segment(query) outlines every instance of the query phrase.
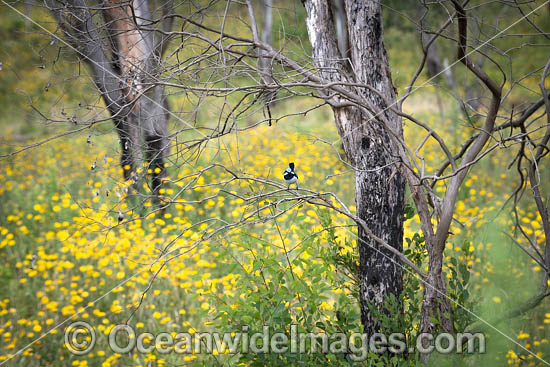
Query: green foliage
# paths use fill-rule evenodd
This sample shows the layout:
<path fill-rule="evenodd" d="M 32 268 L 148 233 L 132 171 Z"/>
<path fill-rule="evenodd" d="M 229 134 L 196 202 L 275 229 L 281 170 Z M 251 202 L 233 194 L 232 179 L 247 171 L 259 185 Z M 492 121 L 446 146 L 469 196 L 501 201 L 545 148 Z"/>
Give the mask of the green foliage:
<path fill-rule="evenodd" d="M 357 274 L 358 254 L 354 239 L 340 226 L 351 225 L 325 210 L 314 210 L 306 204 L 280 221 L 256 224 L 196 248 L 188 249 L 198 238 L 190 223 L 215 218 L 223 221 L 240 217 L 243 204 L 222 193 L 219 201 L 169 207 L 165 215 L 136 219 L 127 226 L 105 230 L 116 223 L 117 200 L 104 197 L 105 188 L 122 187 L 115 139 L 110 121 L 89 130 L 97 135 L 96 148 L 88 148 L 81 136 L 42 148 L 0 163 L 0 253 L 5 260 L 0 266 L 0 292 L 6 297 L 0 301 L 0 325 L 3 335 L 2 358 L 39 336 L 33 329 L 47 330 L 120 283 L 119 275 L 128 277 L 138 264 L 149 264 L 163 255 L 166 243 L 175 242 L 182 252 L 162 271 L 132 322 L 144 324 L 150 332 L 161 332 L 169 327 L 202 330 L 246 330 L 251 335 L 267 325 L 271 333 L 279 331 L 290 335 L 294 323 L 298 331 L 329 334 L 361 332 Z M 510 155 L 503 149 L 483 159 L 471 171 L 457 202 L 455 221 L 445 252 L 444 269 L 456 331 L 461 331 L 476 318 L 465 308 L 486 317 L 515 306 L 535 292 L 541 270 L 505 237 L 493 234 L 502 231 L 513 233 L 512 217 L 487 214 L 501 207 L 515 181 L 505 174 Z M 102 105 L 83 65 L 69 48 L 51 39 L 4 7 L 0 13 L 0 46 L 3 51 L 0 90 L 3 113 L 0 122 L 12 135 L 37 133 L 36 115 L 31 112 L 26 92 L 40 110 L 79 113 L 88 102 Z M 328 107 L 285 119 L 284 128 L 291 132 L 281 137 L 282 124 L 270 130 L 261 130 L 254 139 L 242 135 L 240 157 L 246 170 L 260 177 L 270 177 L 289 159 L 299 158 L 302 182 L 313 189 L 331 189 L 352 204 L 353 181 L 348 174 L 326 180 L 325 175 L 346 172 L 331 153 L 306 143 L 313 135 L 333 138 L 332 113 Z M 216 364 L 262 366 L 317 365 L 416 366 L 419 356 L 413 352 L 404 355 L 370 354 L 365 362 L 356 362 L 346 353 L 293 353 L 184 356 L 186 365 Z M 457 151 L 475 120 L 463 119 L 453 96 L 425 87 L 404 106 L 433 126 L 444 126 L 451 150 Z M 377 314 L 383 332 L 402 331 L 407 335 L 407 348 L 414 346 L 419 326 L 423 284 L 415 274 L 404 269 L 403 299 L 387 298 L 386 311 Z M 396 87 L 402 91 L 420 58 L 418 35 L 409 23 L 385 9 L 385 39 Z M 275 13 L 274 43 L 307 65 L 311 64 L 303 7 L 299 3 Z M 125 320 L 149 281 L 150 268 L 134 282 L 99 301 L 90 310 L 89 318 L 105 329 Z M 548 358 L 548 301 L 542 307 L 502 328 L 519 342 Z M 427 267 L 427 250 L 412 203 L 405 207 L 405 255 L 422 270 Z M 495 40 L 511 53 L 496 58 L 508 58 L 518 76 L 539 68 L 548 59 L 544 51 L 525 55 L 513 47 L 534 41 L 534 36 Z M 51 336 L 16 363 L 34 365 L 82 362 L 62 348 L 59 335 Z M 526 365 L 533 356 L 495 333 L 491 335 L 492 348 L 482 364 Z M 89 356 L 90 365 L 135 364 L 164 358 L 160 355 L 100 356 Z M 533 74 L 502 102 L 513 104 L 535 95 L 539 75 Z M 530 205 L 522 203 L 520 215 L 533 238 L 541 239 L 540 220 Z M 277 106 L 277 114 L 300 112 L 317 103 L 309 99 L 296 97 Z M 200 98 L 172 90 L 171 102 L 179 111 L 188 111 Z M 429 141 L 421 151 L 430 167 L 437 167 L 444 158 Z M 441 54 L 455 62 L 456 44 L 443 39 L 437 43 Z M 472 77 L 459 64 L 455 68 L 460 95 Z M 219 195 L 205 188 L 188 192 L 184 200 L 198 202 L 207 195 Z M 108 154 L 112 162 L 101 166 L 101 173 L 90 173 L 89 164 Z M 423 135 L 408 124 L 404 127 L 406 142 L 418 142 Z M 475 365 L 474 356 L 458 356 L 451 361 L 456 365 Z M 213 118 L 211 107 L 196 112 L 201 123 Z M 230 22 L 225 29 L 248 37 L 248 30 Z M 439 115 L 434 112 L 436 98 L 441 98 L 446 110 Z M 403 2 L 391 1 L 386 6 L 407 11 Z M 482 17 L 498 11 L 499 3 L 483 10 Z M 48 20 L 45 10 L 36 8 L 34 17 Z M 486 63 L 489 75 L 502 78 L 497 69 Z M 262 192 L 260 185 L 248 184 L 246 192 Z M 514 32 L 529 32 L 528 23 L 520 23 Z M 38 254 L 37 269 L 31 269 L 31 255 Z M 205 176 L 206 182 L 225 179 L 213 174 Z M 230 105 L 242 96 L 230 95 L 227 100 Z M 549 17 L 536 20 L 546 29 Z M 435 190 L 442 194 L 446 189 L 440 182 Z M 219 2 L 217 9 L 221 15 L 225 4 Z M 182 364 L 177 357 L 166 363 Z M 224 72 L 221 68 L 213 78 L 222 77 Z M 175 168 L 170 176 L 181 179 Z M 91 196 L 100 187 L 101 197 Z M 485 28 L 480 31 L 492 34 L 493 29 Z M 494 229 L 487 222 L 500 222 Z M 391 316 L 403 313 L 403 320 Z M 259 113 L 248 118 L 257 121 Z M 182 55 L 192 49 L 183 47 Z"/>
<path fill-rule="evenodd" d="M 297 230 L 300 235 L 300 252 L 315 252 L 320 249 L 318 257 L 295 257 L 285 251 L 270 251 L 273 245 L 267 242 L 263 243 L 263 249 L 255 253 L 255 259 L 250 270 L 235 265 L 231 270 L 247 281 L 238 283 L 234 296 L 212 297 L 217 306 L 214 320 L 217 330 L 240 330 L 246 324 L 249 328 L 248 333 L 261 332 L 265 325 L 269 326 L 270 333 L 282 332 L 290 336 L 293 324 L 297 333 L 350 333 L 360 328 L 358 308 L 355 298 L 342 291 L 334 301 L 334 306 L 328 306 L 329 296 L 331 289 L 345 287 L 350 273 L 350 258 L 341 254 L 335 230 L 328 229 L 325 243 L 319 236 L 311 236 L 308 225 L 304 224 L 297 224 Z M 331 366 L 349 366 L 349 358 L 344 354 L 301 353 L 267 354 L 243 353 L 238 355 L 238 361 L 254 366 L 322 365 Z M 251 234 L 243 233 L 240 239 L 245 247 L 253 247 L 252 241 L 258 241 Z M 330 227 L 330 216 L 322 210 L 319 214 L 324 227 Z M 238 254 L 231 252 L 227 249 L 223 256 L 235 258 Z M 307 269 L 307 273 L 302 274 L 294 272 L 296 268 Z M 309 350 L 311 340 L 307 340 L 306 345 Z"/>

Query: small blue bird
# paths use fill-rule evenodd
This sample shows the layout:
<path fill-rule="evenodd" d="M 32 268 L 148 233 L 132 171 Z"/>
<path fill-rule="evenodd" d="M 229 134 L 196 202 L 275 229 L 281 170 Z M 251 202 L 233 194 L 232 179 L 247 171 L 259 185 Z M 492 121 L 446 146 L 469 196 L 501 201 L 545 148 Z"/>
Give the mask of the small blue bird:
<path fill-rule="evenodd" d="M 289 164 L 289 168 L 288 168 L 284 171 L 283 176 L 285 183 L 287 183 L 289 189 L 291 184 L 296 184 L 296 189 L 298 189 L 298 183 L 297 185 L 298 175 L 294 172 L 294 168 L 295 166 L 293 162 Z"/>

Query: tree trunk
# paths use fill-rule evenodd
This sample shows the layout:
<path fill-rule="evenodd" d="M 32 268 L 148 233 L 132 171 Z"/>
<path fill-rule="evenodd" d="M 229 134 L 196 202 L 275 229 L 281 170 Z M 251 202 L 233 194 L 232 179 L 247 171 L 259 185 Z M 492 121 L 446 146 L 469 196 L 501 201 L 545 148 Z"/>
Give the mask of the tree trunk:
<path fill-rule="evenodd" d="M 379 126 L 373 124 L 363 131 L 361 146 L 354 149 L 353 165 L 359 169 L 355 176 L 355 197 L 358 216 L 365 221 L 373 233 L 397 249 L 402 253 L 404 194 L 404 181 L 392 163 L 392 157 L 385 147 L 389 146 L 390 142 L 386 132 Z M 400 261 L 387 250 L 379 247 L 375 241 L 364 233 L 360 227 L 359 232 L 360 273 L 361 277 L 360 292 L 362 304 L 361 313 L 365 332 L 371 335 L 379 329 L 377 322 L 368 306 L 369 302 L 374 305 L 377 310 L 383 309 L 383 303 L 388 293 L 393 293 L 398 301 L 402 288 L 402 271 Z M 364 117 L 359 123 L 366 121 Z"/>
<path fill-rule="evenodd" d="M 346 100 L 342 97 L 335 97 L 332 101 L 335 121 L 348 158 L 355 169 L 355 196 L 358 216 L 366 222 L 373 233 L 402 252 L 404 196 L 404 180 L 397 168 L 396 149 L 381 122 L 360 108 L 352 106 L 340 107 Z M 376 89 L 384 98 L 364 87 L 355 87 L 352 91 L 364 97 L 365 102 L 383 110 L 387 107 L 385 102 L 394 103 L 396 99 L 383 42 L 383 36 L 380 1 L 345 0 L 345 7 L 347 18 L 351 62 L 353 69 L 341 59 L 330 6 L 325 0 L 310 0 L 305 2 L 307 13 L 307 25 L 315 63 L 319 75 L 325 82 L 339 82 L 364 84 Z M 360 279 L 361 314 L 365 332 L 371 334 L 379 330 L 380 326 L 368 304 L 380 311 L 385 311 L 383 304 L 388 294 L 393 293 L 399 301 L 402 288 L 402 273 L 400 261 L 387 250 L 381 249 L 373 239 L 359 229 Z M 389 129 L 398 136 L 402 137 L 401 119 L 391 111 L 384 111 L 385 117 L 390 123 Z"/>
<path fill-rule="evenodd" d="M 331 4 L 334 16 L 334 20 L 339 50 L 342 58 L 348 59 L 350 56 L 349 47 L 348 28 L 344 0 L 332 0 Z"/>
<path fill-rule="evenodd" d="M 106 0 L 102 5 L 103 24 L 93 17 L 88 4 L 83 0 L 70 0 L 62 4 L 54 0 L 45 0 L 46 4 L 62 28 L 68 40 L 78 51 L 79 55 L 90 67 L 96 86 L 101 94 L 112 117 L 119 135 L 122 153 L 121 158 L 125 180 L 137 179 L 137 171 L 144 159 L 149 162 L 149 167 L 152 171 L 152 191 L 157 195 L 160 188 L 161 180 L 165 173 L 164 160 L 168 152 L 168 141 L 166 103 L 166 97 L 163 86 L 156 85 L 156 80 L 160 72 L 159 67 L 161 50 L 167 40 L 164 36 L 153 39 L 153 20 L 147 1 L 135 0 L 130 2 L 121 0 Z M 172 17 L 161 22 L 163 29 L 171 27 Z M 172 2 L 168 0 L 162 11 L 170 12 Z M 105 29 L 108 36 L 108 42 L 102 42 Z"/>
<path fill-rule="evenodd" d="M 25 13 L 26 17 L 25 22 L 25 29 L 27 32 L 30 31 L 31 27 L 32 11 L 33 8 L 35 4 L 34 5 L 34 0 L 26 0 L 24 1 L 25 7 Z"/>
<path fill-rule="evenodd" d="M 165 173 L 163 161 L 167 153 L 168 146 L 167 115 L 164 108 L 166 96 L 163 87 L 155 85 L 155 80 L 159 73 L 159 59 L 153 40 L 153 32 L 145 30 L 152 18 L 147 1 L 136 0 L 129 2 L 122 0 L 105 0 L 105 6 L 104 15 L 113 48 L 113 57 L 120 66 L 120 75 L 123 82 L 127 102 L 133 105 L 132 113 L 127 117 L 127 124 L 121 124 L 119 130 L 120 136 L 130 135 L 130 151 L 125 158 L 124 152 L 128 150 L 127 141 L 123 142 L 123 163 L 131 167 L 130 171 L 134 173 L 144 159 L 149 162 L 149 167 L 152 173 L 152 191 L 157 195 L 160 188 L 161 180 Z M 125 171 L 127 180 L 129 172 Z"/>
<path fill-rule="evenodd" d="M 261 41 L 266 44 L 272 45 L 272 0 L 262 0 L 261 5 L 263 17 L 263 22 L 261 34 Z M 264 57 L 260 57 L 258 60 L 258 67 L 263 84 L 272 86 L 275 84 L 272 73 L 271 59 Z M 269 115 L 270 113 L 269 108 L 274 107 L 276 100 L 276 91 L 272 90 L 266 90 L 263 95 L 265 104 L 268 109 Z M 266 51 L 259 49 L 259 56 L 265 55 Z"/>

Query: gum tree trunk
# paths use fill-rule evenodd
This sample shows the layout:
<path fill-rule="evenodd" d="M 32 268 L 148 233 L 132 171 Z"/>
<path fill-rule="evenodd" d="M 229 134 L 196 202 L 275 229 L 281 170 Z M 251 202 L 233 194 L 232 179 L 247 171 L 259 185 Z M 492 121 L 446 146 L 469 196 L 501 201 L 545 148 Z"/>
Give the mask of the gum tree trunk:
<path fill-rule="evenodd" d="M 365 221 L 373 233 L 398 250 L 402 252 L 404 197 L 404 180 L 397 167 L 396 148 L 392 144 L 388 133 L 379 120 L 358 107 L 350 106 L 344 98 L 336 96 L 331 99 L 336 124 L 348 158 L 355 170 L 355 197 L 358 216 Z M 307 26 L 316 68 L 319 76 L 326 82 L 336 82 L 361 84 L 374 88 L 379 94 L 363 86 L 346 87 L 363 97 L 366 103 L 383 110 L 387 107 L 386 102 L 393 103 L 396 99 L 384 46 L 380 1 L 346 0 L 344 4 L 347 17 L 347 30 L 350 48 L 351 65 L 343 61 L 343 56 L 339 50 L 330 3 L 322 0 L 309 0 L 304 2 L 307 12 Z M 362 320 L 365 332 L 371 334 L 379 330 L 380 326 L 368 305 L 384 311 L 383 303 L 389 293 L 393 293 L 399 301 L 402 288 L 402 273 L 400 261 L 388 251 L 383 249 L 359 228 L 358 241 L 360 257 L 360 291 Z M 386 110 L 385 115 L 392 133 L 402 138 L 401 119 L 394 113 Z"/>
<path fill-rule="evenodd" d="M 99 4 L 91 5 L 84 0 L 68 0 L 62 3 L 55 0 L 45 0 L 46 5 L 63 30 L 67 39 L 74 47 L 82 60 L 87 63 L 94 78 L 94 82 L 103 99 L 113 119 L 121 144 L 121 164 L 124 168 L 124 178 L 137 180 L 136 172 L 143 160 L 147 161 L 153 173 L 151 189 L 157 195 L 161 184 L 161 180 L 165 173 L 164 162 L 168 152 L 167 110 L 166 97 L 163 86 L 156 85 L 156 80 L 160 74 L 160 65 L 162 51 L 167 41 L 166 37 L 155 34 L 154 26 L 166 31 L 171 28 L 173 18 L 168 17 L 159 22 L 155 22 L 147 1 L 139 0 L 106 0 Z M 163 14 L 168 14 L 172 8 L 172 0 L 167 0 L 161 8 Z"/>
<path fill-rule="evenodd" d="M 273 7 L 272 0 L 260 0 L 261 12 L 263 16 L 263 22 L 261 34 L 261 41 L 266 44 L 272 46 L 273 19 L 272 11 Z M 272 73 L 271 59 L 267 57 L 260 57 L 258 60 L 258 67 L 263 84 L 271 86 L 275 84 Z M 267 90 L 263 96 L 265 104 L 268 108 L 274 107 L 276 103 L 276 91 L 272 90 Z M 259 57 L 265 54 L 265 50 L 259 50 Z M 269 115 L 271 113 L 268 109 Z M 271 124 L 270 120 L 269 124 Z"/>

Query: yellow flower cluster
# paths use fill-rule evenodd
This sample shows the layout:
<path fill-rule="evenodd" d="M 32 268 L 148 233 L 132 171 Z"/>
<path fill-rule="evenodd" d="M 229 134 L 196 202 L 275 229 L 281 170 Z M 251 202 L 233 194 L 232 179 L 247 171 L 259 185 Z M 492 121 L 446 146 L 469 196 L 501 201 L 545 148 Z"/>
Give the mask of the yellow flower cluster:
<path fill-rule="evenodd" d="M 0 302 L 0 362 L 12 357 L 27 344 L 35 342 L 16 357 L 28 365 L 116 366 L 123 358 L 100 344 L 85 358 L 74 357 L 63 346 L 63 322 L 68 318 L 86 320 L 104 337 L 116 325 L 129 320 L 138 329 L 165 331 L 209 330 L 218 305 L 215 300 L 221 297 L 233 308 L 246 296 L 235 291 L 236 285 L 248 280 L 230 270 L 237 264 L 252 277 L 263 275 L 253 262 L 263 254 L 273 254 L 283 269 L 312 287 L 308 273 L 320 260 L 319 249 L 301 244 L 307 234 L 318 233 L 321 242 L 326 242 L 318 208 L 308 205 L 292 208 L 272 221 L 260 220 L 274 213 L 272 208 L 257 212 L 253 226 L 229 227 L 219 234 L 220 223 L 238 222 L 254 210 L 243 198 L 265 192 L 268 188 L 251 180 L 232 180 L 233 176 L 218 166 L 196 174 L 213 162 L 223 164 L 241 175 L 279 181 L 289 162 L 295 162 L 300 186 L 313 190 L 334 192 L 354 211 L 353 177 L 331 148 L 308 136 L 276 127 L 262 127 L 239 135 L 238 145 L 234 138 L 227 139 L 223 149 L 209 145 L 198 162 L 171 167 L 162 195 L 175 201 L 166 212 L 154 212 L 150 201 L 137 208 L 127 196 L 129 182 L 121 182 L 122 170 L 119 166 L 116 138 L 112 134 L 94 140 L 96 145 L 89 147 L 84 136 L 65 144 L 45 145 L 9 162 L 0 174 L 0 198 L 4 203 L 0 226 L 0 254 L 5 260 L 0 268 L 3 298 Z M 495 245 L 474 236 L 492 219 L 488 217 L 505 201 L 504 177 L 497 182 L 473 169 L 460 195 L 446 255 L 456 255 L 471 273 L 475 289 L 479 289 L 493 271 L 492 263 L 482 254 Z M 328 286 L 324 299 L 318 306 L 328 319 L 333 316 L 336 296 L 350 292 L 349 287 L 329 287 L 334 274 L 324 273 Z M 519 212 L 528 234 L 543 237 L 539 217 L 526 209 Z M 356 249 L 345 242 L 353 243 L 355 230 L 339 226 L 334 233 L 342 245 L 341 254 L 355 253 Z M 437 146 L 430 140 L 421 151 L 431 167 L 439 166 Z M 168 357 L 154 354 L 143 356 L 134 354 L 137 365 L 145 366 L 154 358 L 156 366 L 173 361 Z M 405 238 L 411 238 L 419 229 L 417 216 L 405 224 Z M 333 225 L 350 224 L 342 215 L 330 213 Z M 318 133 L 335 136 L 334 128 L 326 123 L 318 128 Z M 419 141 L 423 138 L 407 128 L 406 141 Z M 498 165 L 504 153 L 496 152 L 489 165 Z M 298 315 L 302 306 L 290 302 L 285 305 Z M 289 267 L 287 258 L 305 260 L 299 265 Z M 436 186 L 437 193 L 444 194 L 446 187 L 444 181 Z M 511 217 L 498 218 L 502 225 L 511 225 Z M 118 226 L 117 215 L 125 212 L 124 222 Z M 201 359 L 196 355 L 187 355 L 185 361 Z M 97 168 L 90 170 L 90 162 L 97 162 Z M 227 258 L 228 253 L 237 254 L 238 258 Z M 268 284 L 274 280 L 267 277 L 263 281 Z"/>

